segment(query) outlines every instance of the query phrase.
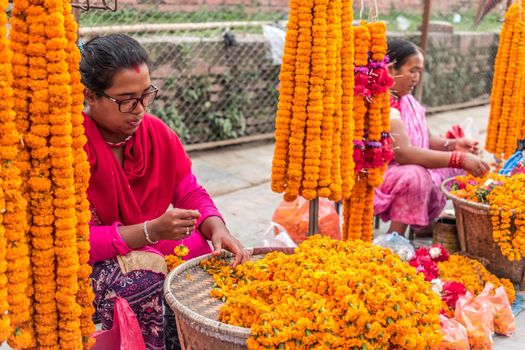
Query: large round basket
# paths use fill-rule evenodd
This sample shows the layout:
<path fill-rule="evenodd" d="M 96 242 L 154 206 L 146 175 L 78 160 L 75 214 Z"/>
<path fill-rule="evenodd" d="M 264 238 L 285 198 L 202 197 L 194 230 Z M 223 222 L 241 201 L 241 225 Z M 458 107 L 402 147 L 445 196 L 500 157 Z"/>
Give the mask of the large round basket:
<path fill-rule="evenodd" d="M 250 334 L 250 329 L 229 325 L 218 321 L 218 310 L 224 303 L 210 296 L 210 292 L 214 283 L 213 278 L 199 266 L 200 262 L 211 257 L 211 253 L 203 256 L 190 260 L 172 270 L 168 275 L 164 284 L 164 295 L 167 303 L 175 315 L 180 343 L 183 350 L 227 350 L 247 349 L 246 341 Z M 293 253 L 293 248 L 250 248 L 253 259 L 259 259 L 271 251 L 281 251 L 288 254 Z M 223 252 L 219 258 L 231 260 L 231 253 Z"/>
<path fill-rule="evenodd" d="M 500 247 L 493 241 L 491 215 L 489 209 L 489 205 L 471 202 L 456 196 L 448 191 L 449 185 L 454 178 L 451 178 L 444 181 L 441 187 L 442 192 L 450 199 L 452 200 L 454 205 L 460 250 L 473 256 L 487 259 L 488 263 L 486 267 L 491 272 L 498 276 L 510 279 L 513 283 L 518 284 L 521 290 L 525 290 L 525 258 L 518 262 L 512 262 L 502 255 Z M 516 227 L 512 224 L 511 230 L 515 231 Z"/>

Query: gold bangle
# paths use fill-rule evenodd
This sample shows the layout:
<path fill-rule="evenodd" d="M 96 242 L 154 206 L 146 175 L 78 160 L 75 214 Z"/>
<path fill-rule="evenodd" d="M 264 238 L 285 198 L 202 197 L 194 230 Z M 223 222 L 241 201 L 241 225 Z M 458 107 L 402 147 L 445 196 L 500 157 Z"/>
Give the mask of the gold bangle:
<path fill-rule="evenodd" d="M 147 225 L 149 221 L 145 221 L 143 224 L 143 228 L 144 234 L 146 240 L 150 245 L 155 244 L 159 241 L 154 241 L 150 238 Z"/>

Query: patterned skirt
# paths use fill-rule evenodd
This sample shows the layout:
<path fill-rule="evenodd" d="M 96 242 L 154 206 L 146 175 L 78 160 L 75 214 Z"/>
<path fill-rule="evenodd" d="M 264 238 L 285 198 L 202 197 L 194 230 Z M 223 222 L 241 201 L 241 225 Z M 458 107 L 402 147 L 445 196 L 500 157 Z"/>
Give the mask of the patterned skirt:
<path fill-rule="evenodd" d="M 95 297 L 94 306 L 96 311 L 95 322 L 100 322 L 103 330 L 111 329 L 113 322 L 113 315 L 115 302 L 118 297 L 126 299 L 131 308 L 135 312 L 146 346 L 148 350 L 180 349 L 177 336 L 175 321 L 170 309 L 164 307 L 163 292 L 164 274 L 146 270 L 135 270 L 123 275 L 116 258 L 95 263 L 93 267 L 92 278 Z"/>

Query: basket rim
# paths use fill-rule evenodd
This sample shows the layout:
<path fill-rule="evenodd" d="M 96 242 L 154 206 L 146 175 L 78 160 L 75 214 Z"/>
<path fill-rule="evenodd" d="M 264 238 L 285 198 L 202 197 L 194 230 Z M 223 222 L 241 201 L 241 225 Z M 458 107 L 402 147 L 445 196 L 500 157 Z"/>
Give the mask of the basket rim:
<path fill-rule="evenodd" d="M 192 267 L 198 266 L 201 261 L 213 257 L 212 252 L 189 260 L 178 266 L 170 272 L 164 282 L 164 297 L 170 302 L 170 306 L 174 307 L 181 315 L 180 316 L 198 324 L 203 327 L 215 332 L 219 330 L 229 335 L 247 339 L 251 334 L 251 329 L 242 327 L 234 326 L 215 320 L 209 318 L 195 312 L 180 302 L 171 292 L 171 284 L 176 277 Z M 224 249 L 218 257 L 223 258 L 232 257 L 234 255 Z M 246 248 L 251 255 L 253 252 L 253 248 Z"/>
<path fill-rule="evenodd" d="M 455 202 L 460 203 L 473 208 L 486 210 L 489 211 L 490 209 L 490 205 L 486 204 L 477 203 L 461 198 L 458 197 L 454 195 L 447 190 L 446 186 L 455 179 L 455 177 L 451 177 L 443 181 L 440 187 L 441 192 L 449 199 L 453 200 Z"/>

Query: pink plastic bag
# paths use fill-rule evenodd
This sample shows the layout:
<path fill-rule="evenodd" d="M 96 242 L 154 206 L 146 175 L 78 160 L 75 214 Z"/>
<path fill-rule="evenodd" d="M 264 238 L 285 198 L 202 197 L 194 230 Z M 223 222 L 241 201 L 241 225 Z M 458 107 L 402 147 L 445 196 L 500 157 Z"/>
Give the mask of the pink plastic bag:
<path fill-rule="evenodd" d="M 113 326 L 110 330 L 98 331 L 91 336 L 97 341 L 91 349 L 96 350 L 112 349 L 113 350 L 141 350 L 145 349 L 145 345 L 141 331 L 135 314 L 126 300 L 122 298 L 118 298 L 115 303 L 113 323 Z"/>
<path fill-rule="evenodd" d="M 465 326 L 468 335 L 469 345 L 471 350 L 488 350 L 492 349 L 491 327 L 493 323 L 492 314 L 492 310 L 483 303 L 476 302 L 475 297 L 468 291 L 465 296 L 460 296 L 456 304 L 455 315 L 455 319 Z"/>
<path fill-rule="evenodd" d="M 453 318 L 450 319 L 443 315 L 440 315 L 441 327 L 441 333 L 443 337 L 442 342 L 431 350 L 468 350 L 470 349 L 468 340 L 467 331 L 463 325 Z"/>

